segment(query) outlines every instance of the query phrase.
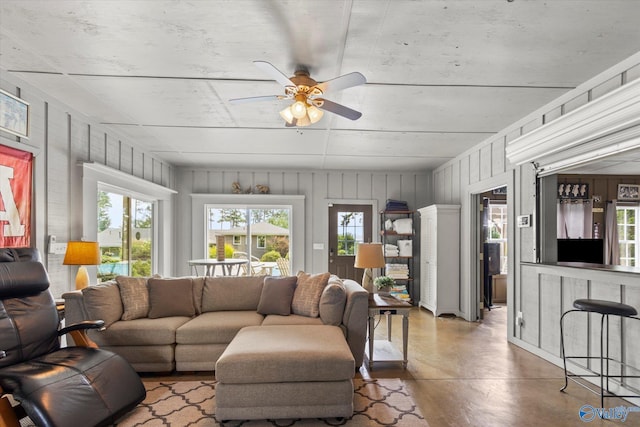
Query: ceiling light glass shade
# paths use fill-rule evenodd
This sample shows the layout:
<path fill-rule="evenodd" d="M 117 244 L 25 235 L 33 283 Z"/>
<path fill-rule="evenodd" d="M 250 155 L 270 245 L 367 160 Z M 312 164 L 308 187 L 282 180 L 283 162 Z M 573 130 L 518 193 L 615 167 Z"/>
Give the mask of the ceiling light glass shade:
<path fill-rule="evenodd" d="M 307 108 L 307 110 L 308 116 L 312 124 L 318 122 L 323 116 L 323 111 L 312 105 Z"/>
<path fill-rule="evenodd" d="M 302 118 L 297 119 L 297 120 L 295 124 L 296 126 L 301 127 L 309 126 L 311 123 L 311 122 L 308 115 L 305 114 Z"/>
<path fill-rule="evenodd" d="M 279 112 L 281 116 L 289 125 L 293 124 L 294 118 L 292 111 L 290 106 L 287 106 L 286 108 Z"/>
<path fill-rule="evenodd" d="M 296 119 L 300 119 L 306 116 L 307 112 L 307 106 L 305 102 L 300 100 L 298 100 L 290 106 L 293 115 Z"/>

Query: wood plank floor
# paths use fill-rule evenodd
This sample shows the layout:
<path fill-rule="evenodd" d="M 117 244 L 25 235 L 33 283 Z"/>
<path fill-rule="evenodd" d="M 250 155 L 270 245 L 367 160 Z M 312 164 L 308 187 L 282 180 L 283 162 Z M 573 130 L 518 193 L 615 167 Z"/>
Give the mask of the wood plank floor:
<path fill-rule="evenodd" d="M 508 342 L 506 328 L 507 308 L 502 307 L 489 311 L 482 322 L 468 322 L 460 318 L 444 317 L 434 318 L 430 312 L 416 307 L 411 312 L 409 323 L 409 363 L 405 371 L 399 363 L 375 364 L 372 370 L 361 366 L 360 375 L 364 378 L 402 378 L 411 390 L 415 400 L 431 427 L 462 426 L 486 427 L 507 426 L 578 426 L 586 424 L 580 419 L 579 410 L 584 405 L 600 406 L 599 397 L 571 382 L 566 392 L 559 391 L 564 382 L 562 369 Z M 627 426 L 640 426 L 640 412 L 630 412 L 626 421 L 603 421 L 597 418 L 587 424 L 591 426 L 612 426 L 614 422 Z M 392 316 L 392 342 L 401 348 L 401 316 Z M 621 399 L 605 399 L 605 407 L 634 406 Z M 386 339 L 386 324 L 383 316 L 376 328 L 376 338 Z"/>

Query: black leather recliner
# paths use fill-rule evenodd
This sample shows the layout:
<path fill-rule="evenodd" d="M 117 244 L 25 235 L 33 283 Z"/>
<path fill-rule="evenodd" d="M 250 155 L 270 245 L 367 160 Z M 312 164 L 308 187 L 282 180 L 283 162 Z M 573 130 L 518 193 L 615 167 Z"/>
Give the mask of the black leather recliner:
<path fill-rule="evenodd" d="M 11 407 L 5 395 L 10 393 L 37 426 L 100 426 L 112 424 L 125 413 L 132 409 L 145 398 L 146 392 L 138 375 L 124 359 L 114 353 L 96 348 L 78 347 L 60 348 L 59 336 L 73 330 L 102 327 L 103 322 L 91 321 L 69 326 L 59 331 L 59 317 L 54 300 L 49 290 L 49 279 L 36 249 L 19 249 L 1 248 L 0 253 L 0 395 L 0 410 L 8 425 L 16 422 L 8 408 L 21 417 L 20 410 Z"/>

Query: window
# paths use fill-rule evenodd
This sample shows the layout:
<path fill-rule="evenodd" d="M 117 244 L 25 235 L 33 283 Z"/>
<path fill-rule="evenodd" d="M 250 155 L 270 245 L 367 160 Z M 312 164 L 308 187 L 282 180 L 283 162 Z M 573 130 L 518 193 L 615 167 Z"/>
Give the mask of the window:
<path fill-rule="evenodd" d="M 222 218 L 216 217 L 215 210 L 230 209 L 240 210 L 243 214 L 243 224 L 237 227 L 247 226 L 250 230 L 245 229 L 242 233 L 238 233 L 241 237 L 240 246 L 234 246 L 231 237 L 227 238 L 228 245 L 224 252 L 232 250 L 235 257 L 242 256 L 237 252 L 246 252 L 248 256 L 262 257 L 255 246 L 255 242 L 247 241 L 247 236 L 267 235 L 267 247 L 275 247 L 279 257 L 283 254 L 289 254 L 289 259 L 291 271 L 305 270 L 305 225 L 305 195 L 239 194 L 232 197 L 227 194 L 190 194 L 192 211 L 202 219 L 191 222 L 191 232 L 192 252 L 188 254 L 177 254 L 177 267 L 187 274 L 190 270 L 188 263 L 189 259 L 209 258 L 209 247 L 215 240 L 215 233 L 232 227 L 229 223 L 217 222 Z M 277 226 L 287 230 L 285 235 L 270 237 L 270 231 L 257 229 L 252 221 L 264 222 L 265 218 L 267 223 L 266 227 Z M 249 222 L 244 218 L 253 213 L 255 217 Z M 278 275 L 280 271 L 273 267 L 273 275 Z M 275 257 L 275 253 L 271 252 L 266 258 Z M 266 269 L 257 268 L 258 273 Z M 273 214 L 268 210 L 276 210 Z M 273 265 L 278 264 L 273 260 Z"/>
<path fill-rule="evenodd" d="M 98 268 L 98 278 L 102 281 L 113 279 L 118 275 L 143 276 L 150 276 L 152 271 L 152 263 L 153 223 L 154 219 L 152 202 L 137 199 L 113 192 L 102 190 L 98 191 L 98 237 L 102 258 L 102 263 Z"/>
<path fill-rule="evenodd" d="M 287 207 L 246 207 L 205 205 L 205 213 L 207 220 L 207 245 L 209 258 L 215 258 L 215 235 L 233 236 L 232 245 L 225 245 L 225 257 L 245 258 L 252 261 L 252 271 L 262 271 L 265 267 L 270 271 L 275 271 L 274 275 L 278 275 L 276 264 L 276 259 L 289 257 L 290 227 L 291 208 Z"/>
<path fill-rule="evenodd" d="M 640 243 L 640 234 L 637 225 L 637 218 L 640 207 L 636 206 L 617 206 L 617 213 L 618 237 L 619 245 L 620 265 L 629 266 L 640 266 L 638 250 L 638 246 Z"/>
<path fill-rule="evenodd" d="M 355 256 L 356 250 L 356 243 L 362 242 L 364 237 L 364 212 L 338 212 L 338 256 Z"/>
<path fill-rule="evenodd" d="M 501 274 L 507 274 L 507 232 L 508 228 L 507 217 L 507 204 L 497 204 L 493 202 L 490 202 L 489 209 L 489 231 L 488 242 L 500 243 L 500 258 L 501 256 L 500 264 Z"/>

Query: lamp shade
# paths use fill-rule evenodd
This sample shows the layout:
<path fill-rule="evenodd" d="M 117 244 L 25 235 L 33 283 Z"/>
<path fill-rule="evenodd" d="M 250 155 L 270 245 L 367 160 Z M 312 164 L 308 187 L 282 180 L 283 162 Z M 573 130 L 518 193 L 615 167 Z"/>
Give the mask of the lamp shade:
<path fill-rule="evenodd" d="M 63 262 L 64 265 L 100 265 L 100 251 L 98 242 L 76 241 L 68 241 L 67 248 Z"/>
<path fill-rule="evenodd" d="M 99 245 L 98 242 L 74 241 L 69 241 L 63 262 L 64 265 L 80 265 L 75 280 L 76 289 L 79 290 L 89 286 L 89 276 L 85 265 L 99 265 L 101 261 Z"/>
<path fill-rule="evenodd" d="M 357 248 L 356 256 L 355 258 L 354 267 L 359 268 L 380 268 L 385 266 L 385 260 L 383 254 L 382 243 L 360 243 Z"/>

